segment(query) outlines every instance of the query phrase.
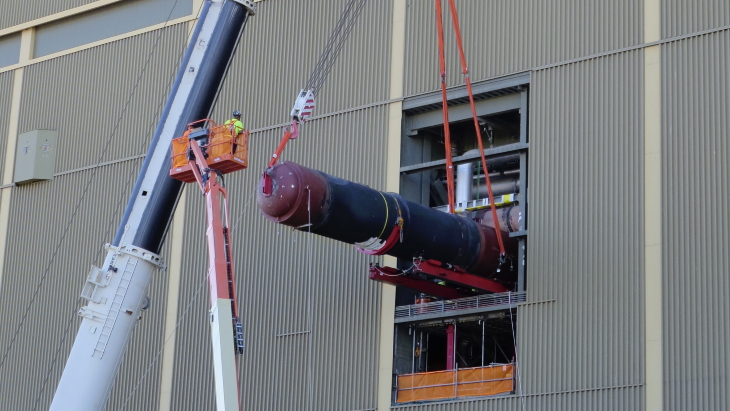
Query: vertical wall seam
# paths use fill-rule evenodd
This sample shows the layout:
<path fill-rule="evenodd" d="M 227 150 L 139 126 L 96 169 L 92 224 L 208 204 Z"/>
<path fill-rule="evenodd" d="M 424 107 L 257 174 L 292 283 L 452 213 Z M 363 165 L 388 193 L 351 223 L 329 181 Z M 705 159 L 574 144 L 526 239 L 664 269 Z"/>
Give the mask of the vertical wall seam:
<path fill-rule="evenodd" d="M 657 45 L 644 49 L 644 170 L 644 207 L 645 321 L 645 382 L 646 386 L 645 407 L 647 411 L 662 410 L 663 403 L 662 310 L 662 242 L 661 165 L 661 46 Z M 644 43 L 661 40 L 661 0 L 644 0 Z"/>
<path fill-rule="evenodd" d="M 180 289 L 180 280 L 182 272 L 182 258 L 185 227 L 185 209 L 186 197 L 183 192 L 178 203 L 172 223 L 172 229 L 168 236 L 171 242 L 167 273 L 168 283 L 163 343 L 163 354 L 160 375 L 160 388 L 159 411 L 171 411 L 171 400 L 174 368 L 176 331 L 178 318 L 178 309 Z"/>
<path fill-rule="evenodd" d="M 4 186 L 12 183 L 14 174 L 15 154 L 18 135 L 18 126 L 19 122 L 24 68 L 15 69 L 12 90 L 5 155 L 4 167 L 2 172 L 0 184 Z M 4 264 L 9 222 L 12 188 L 0 190 L 0 289 L 2 289 L 2 283 L 4 271 Z M 35 32 L 33 28 L 22 31 L 20 50 L 19 63 L 24 63 L 29 59 L 29 55 L 32 51 L 33 37 Z"/>

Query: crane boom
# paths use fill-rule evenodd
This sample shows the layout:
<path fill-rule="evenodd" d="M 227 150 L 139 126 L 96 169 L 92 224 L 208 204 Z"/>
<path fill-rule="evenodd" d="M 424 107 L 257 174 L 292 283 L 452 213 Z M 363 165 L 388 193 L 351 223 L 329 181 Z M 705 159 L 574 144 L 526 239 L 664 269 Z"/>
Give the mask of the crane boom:
<path fill-rule="evenodd" d="M 133 328 L 147 304 L 146 289 L 153 271 L 165 265 L 158 254 L 182 190 L 182 182 L 169 177 L 170 151 L 171 140 L 185 131 L 187 124 L 194 120 L 209 116 L 248 17 L 255 10 L 250 0 L 209 0 L 204 4 L 182 61 L 121 222 L 101 268 L 93 267 L 82 290 L 82 295 L 89 303 L 78 312 L 83 318 L 51 405 L 50 410 L 99 410 L 104 408 Z"/>

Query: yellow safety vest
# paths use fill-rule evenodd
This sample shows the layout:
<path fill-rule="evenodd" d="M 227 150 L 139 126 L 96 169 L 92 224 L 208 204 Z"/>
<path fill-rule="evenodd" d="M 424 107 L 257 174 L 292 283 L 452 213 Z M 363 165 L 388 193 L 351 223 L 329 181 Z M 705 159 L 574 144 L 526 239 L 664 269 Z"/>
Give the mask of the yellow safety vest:
<path fill-rule="evenodd" d="M 233 124 L 235 129 L 235 134 L 240 134 L 243 130 L 243 123 L 239 120 L 238 120 L 234 118 L 229 120 L 224 124 L 227 126 Z"/>

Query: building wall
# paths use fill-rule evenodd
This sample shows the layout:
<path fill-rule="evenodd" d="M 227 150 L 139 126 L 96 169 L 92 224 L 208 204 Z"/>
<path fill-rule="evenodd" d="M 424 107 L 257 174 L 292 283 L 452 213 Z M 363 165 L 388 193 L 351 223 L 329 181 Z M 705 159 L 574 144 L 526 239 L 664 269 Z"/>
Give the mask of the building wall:
<path fill-rule="evenodd" d="M 25 68 L 19 127 L 19 133 L 37 129 L 58 129 L 57 173 L 144 154 L 157 123 L 176 72 L 176 68 L 187 40 L 187 25 L 179 24 L 174 26 L 70 54 Z"/>
<path fill-rule="evenodd" d="M 12 345 L 5 360 L 0 395 L 4 400 L 0 409 L 48 409 L 80 323 L 77 311 L 82 304 L 78 297 L 91 265 L 100 263 L 104 253 L 103 245 L 114 235 L 120 210 L 112 206 L 122 195 L 126 200 L 129 190 L 119 189 L 128 175 L 135 172 L 140 164 L 130 161 L 57 177 L 51 182 L 14 187 L 11 199 L 11 215 L 2 285 L 0 292 L 0 310 L 6 318 L 0 326 L 0 345 L 4 351 Z M 120 405 L 118 392 L 138 380 L 160 344 L 166 282 L 164 275 L 154 275 L 149 294 L 156 309 L 148 311 L 133 336 L 129 350 L 136 355 L 127 357 L 112 393 L 112 404 Z M 148 409 L 157 402 L 157 394 L 152 387 L 143 389 L 137 409 Z M 106 197 L 109 202 L 97 201 Z"/>
<path fill-rule="evenodd" d="M 78 328 L 79 318 L 76 311 L 82 304 L 77 300 L 91 264 L 101 264 L 104 243 L 111 242 L 143 158 L 128 158 L 145 152 L 186 39 L 187 25 L 173 27 L 86 50 L 26 67 L 24 73 L 19 125 L 19 133 L 35 129 L 58 129 L 59 145 L 54 181 L 9 188 L 12 192 L 6 255 L 0 291 L 0 311 L 9 318 L 2 323 L 0 338 L 3 353 L 15 337 L 3 368 L 18 370 L 11 373 L 3 372 L 0 397 L 9 399 L 0 409 L 47 409 L 51 400 Z M 158 363 L 151 364 L 162 345 L 168 278 L 158 273 L 149 287 L 152 305 L 132 337 L 129 349 L 134 355 L 126 356 L 110 398 L 109 409 L 118 409 L 143 375 L 148 384 L 141 384 L 127 405 L 131 409 L 154 409 L 159 402 Z M 159 36 L 158 50 L 143 73 L 126 110 L 125 103 L 134 89 L 141 67 Z M 115 133 L 115 121 L 123 111 L 124 117 Z M 12 78 L 12 71 L 2 75 Z"/>
<path fill-rule="evenodd" d="M 730 5 L 727 1 L 721 0 L 662 0 L 661 8 L 662 16 L 661 26 L 663 39 L 686 34 L 730 25 Z"/>
<path fill-rule="evenodd" d="M 189 16 L 193 13 L 197 14 L 197 10 L 192 10 L 192 0 L 126 0 L 112 5 L 39 26 L 36 31 L 33 52 L 33 57 L 40 57 L 130 32 L 179 18 Z"/>
<path fill-rule="evenodd" d="M 631 0 L 603 1 L 560 0 L 547 2 L 460 0 L 456 1 L 466 57 L 472 81 L 490 78 L 642 43 L 643 29 L 643 3 Z M 408 0 L 407 20 L 405 94 L 410 95 L 437 89 L 440 85 L 435 7 L 433 1 Z M 445 1 L 443 18 L 445 36 L 447 85 L 455 85 L 463 83 L 451 16 Z"/>
<path fill-rule="evenodd" d="M 662 99 L 664 103 L 662 113 L 663 141 L 662 148 L 662 201 L 665 206 L 662 214 L 665 281 L 663 291 L 664 317 L 664 374 L 665 382 L 664 401 L 667 410 L 726 409 L 730 406 L 730 395 L 727 388 L 730 371 L 730 351 L 727 344 L 730 339 L 730 305 L 727 300 L 730 290 L 728 246 L 730 239 L 726 223 L 730 217 L 730 177 L 727 109 L 730 105 L 730 66 L 726 53 L 730 45 L 730 33 L 726 31 L 664 45 L 662 51 Z"/>

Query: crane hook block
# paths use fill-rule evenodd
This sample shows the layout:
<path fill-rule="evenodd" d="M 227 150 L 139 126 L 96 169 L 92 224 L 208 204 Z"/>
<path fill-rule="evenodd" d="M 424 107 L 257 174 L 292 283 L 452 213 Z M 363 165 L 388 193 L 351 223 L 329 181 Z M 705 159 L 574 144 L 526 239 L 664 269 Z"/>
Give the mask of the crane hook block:
<path fill-rule="evenodd" d="M 314 109 L 315 105 L 315 99 L 314 94 L 312 90 L 306 90 L 302 89 L 298 95 L 290 114 L 293 119 L 297 122 L 305 122 L 309 117 Z"/>

